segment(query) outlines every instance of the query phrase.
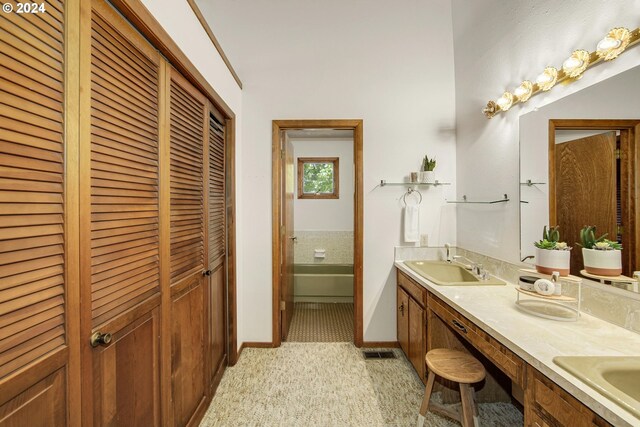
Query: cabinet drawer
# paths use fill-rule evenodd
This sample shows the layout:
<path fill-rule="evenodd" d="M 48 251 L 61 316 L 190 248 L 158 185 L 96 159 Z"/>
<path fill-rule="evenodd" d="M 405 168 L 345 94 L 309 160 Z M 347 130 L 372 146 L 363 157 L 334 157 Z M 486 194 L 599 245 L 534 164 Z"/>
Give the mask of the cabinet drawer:
<path fill-rule="evenodd" d="M 531 396 L 528 404 L 533 406 L 533 411 L 543 413 L 545 417 L 554 421 L 552 425 L 568 427 L 578 427 L 594 425 L 595 418 L 595 414 L 569 394 L 545 376 L 530 366 L 528 368 L 528 385 Z"/>
<path fill-rule="evenodd" d="M 422 308 L 426 308 L 427 298 L 427 290 L 423 287 L 415 282 L 398 269 L 397 272 L 397 281 L 398 285 L 402 287 L 406 292 L 420 304 Z"/>
<path fill-rule="evenodd" d="M 436 297 L 430 295 L 428 303 L 430 309 L 447 324 L 467 340 L 500 369 L 513 381 L 524 389 L 525 364 L 524 361 L 477 326 Z"/>

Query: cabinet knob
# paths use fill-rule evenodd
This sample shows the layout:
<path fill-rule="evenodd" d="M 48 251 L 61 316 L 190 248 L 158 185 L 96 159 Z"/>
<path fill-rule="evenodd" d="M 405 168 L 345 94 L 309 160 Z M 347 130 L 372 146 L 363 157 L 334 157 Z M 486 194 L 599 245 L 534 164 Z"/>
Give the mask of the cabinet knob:
<path fill-rule="evenodd" d="M 90 342 L 91 346 L 95 348 L 96 347 L 100 345 L 105 346 L 109 345 L 111 343 L 112 339 L 112 335 L 109 333 L 103 333 L 99 331 L 98 331 L 93 334 L 92 334 L 90 338 Z"/>
<path fill-rule="evenodd" d="M 400 307 L 399 305 L 399 309 L 402 315 L 404 315 L 404 303 L 401 303 Z"/>
<path fill-rule="evenodd" d="M 202 272 L 203 276 L 210 276 L 212 272 L 211 270 L 206 270 Z"/>

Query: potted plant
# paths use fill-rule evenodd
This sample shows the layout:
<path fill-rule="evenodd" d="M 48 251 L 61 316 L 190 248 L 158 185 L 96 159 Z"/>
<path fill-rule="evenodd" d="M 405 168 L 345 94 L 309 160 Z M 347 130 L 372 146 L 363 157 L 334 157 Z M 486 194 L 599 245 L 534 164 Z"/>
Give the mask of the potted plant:
<path fill-rule="evenodd" d="M 435 183 L 435 174 L 434 170 L 436 166 L 436 162 L 435 158 L 431 159 L 426 155 L 423 160 L 422 165 L 422 170 L 420 173 L 420 181 L 424 183 Z"/>
<path fill-rule="evenodd" d="M 580 232 L 581 243 L 578 243 L 582 248 L 584 267 L 587 273 L 603 276 L 619 276 L 622 272 L 622 264 L 621 255 L 622 245 L 616 242 L 606 239 L 607 233 L 597 238 L 595 236 L 596 226 L 585 226 Z"/>
<path fill-rule="evenodd" d="M 559 226 L 543 228 L 543 236 L 542 240 L 533 243 L 536 247 L 536 253 L 535 257 L 536 263 L 536 271 L 543 274 L 551 274 L 556 271 L 562 276 L 568 276 L 570 272 L 570 252 L 571 248 L 564 242 L 560 242 Z"/>

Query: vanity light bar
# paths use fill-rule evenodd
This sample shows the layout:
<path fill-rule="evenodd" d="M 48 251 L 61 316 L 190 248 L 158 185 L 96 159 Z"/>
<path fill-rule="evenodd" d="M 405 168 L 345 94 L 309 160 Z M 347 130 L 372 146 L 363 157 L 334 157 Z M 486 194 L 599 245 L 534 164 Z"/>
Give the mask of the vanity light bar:
<path fill-rule="evenodd" d="M 610 30 L 604 38 L 598 42 L 596 50 L 592 52 L 584 50 L 575 50 L 563 63 L 560 69 L 550 66 L 546 67 L 541 74 L 537 76 L 534 82 L 527 80 L 523 81 L 513 92 L 504 92 L 502 96 L 496 100 L 490 100 L 482 111 L 488 119 L 501 112 L 508 111 L 515 103 L 524 103 L 532 96 L 542 91 L 548 91 L 558 83 L 578 80 L 587 69 L 603 61 L 613 60 L 628 48 L 640 42 L 640 28 L 632 30 L 620 27 Z"/>

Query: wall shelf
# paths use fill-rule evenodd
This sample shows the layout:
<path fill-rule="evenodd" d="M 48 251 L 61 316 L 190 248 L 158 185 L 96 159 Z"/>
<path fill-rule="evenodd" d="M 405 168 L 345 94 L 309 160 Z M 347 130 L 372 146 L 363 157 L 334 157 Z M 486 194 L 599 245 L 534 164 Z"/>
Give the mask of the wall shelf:
<path fill-rule="evenodd" d="M 529 179 L 524 182 L 521 182 L 520 185 L 525 185 L 531 187 L 531 186 L 540 185 L 545 185 L 548 183 L 542 182 L 534 182 L 530 179 Z"/>
<path fill-rule="evenodd" d="M 385 180 L 380 180 L 380 184 L 379 185 L 380 187 L 389 186 L 424 186 L 429 187 L 427 186 L 432 186 L 451 185 L 451 183 L 436 181 L 432 183 L 414 182 L 388 182 Z"/>
<path fill-rule="evenodd" d="M 447 203 L 476 204 L 494 204 L 507 202 L 511 199 L 509 199 L 507 193 L 506 195 L 505 193 L 503 198 L 498 200 L 484 201 L 472 201 L 468 200 L 466 195 L 463 195 L 463 200 L 455 201 L 447 201 Z"/>

